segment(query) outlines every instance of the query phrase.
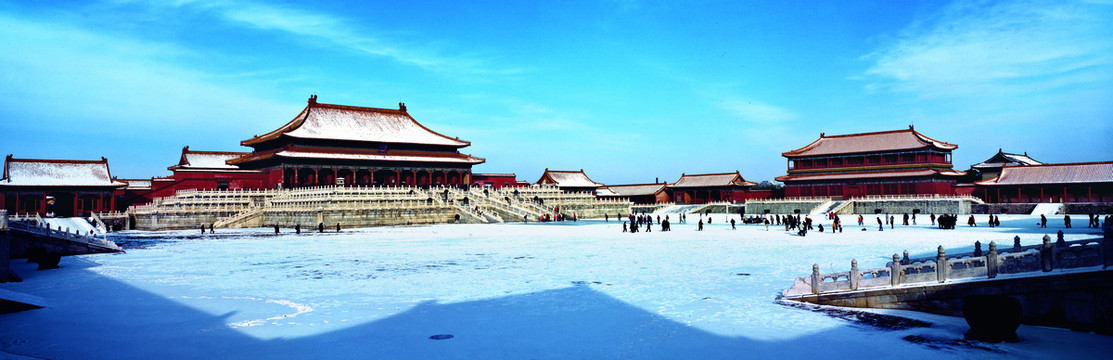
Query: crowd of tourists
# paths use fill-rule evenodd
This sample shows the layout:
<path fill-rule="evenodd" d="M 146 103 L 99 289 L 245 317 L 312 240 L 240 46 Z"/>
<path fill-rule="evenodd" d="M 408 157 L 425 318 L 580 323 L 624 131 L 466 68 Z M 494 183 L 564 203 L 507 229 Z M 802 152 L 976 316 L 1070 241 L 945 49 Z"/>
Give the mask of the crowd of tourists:
<path fill-rule="evenodd" d="M 748 225 L 764 225 L 767 232 L 771 226 L 783 227 L 785 232 L 794 232 L 799 236 L 806 236 L 809 231 L 842 233 L 843 227 L 840 215 L 833 213 L 825 213 L 821 222 L 814 219 L 810 216 L 798 214 L 726 215 L 725 221 L 731 225 L 731 229 L 736 229 L 736 223 Z M 623 222 L 622 231 L 632 233 L 641 231 L 650 232 L 655 224 L 660 226 L 661 231 L 670 231 L 670 215 L 655 215 L 642 213 L 628 215 L 628 221 Z M 874 216 L 880 232 L 887 226 L 892 230 L 899 223 L 903 226 L 917 226 L 917 213 L 903 213 L 899 219 L 895 215 L 887 214 Z M 955 214 L 928 215 L 931 226 L 941 229 L 955 229 L 960 217 Z M 1001 227 L 1000 218 L 995 214 L 987 214 L 984 221 L 988 227 Z M 1088 228 L 1100 228 L 1102 223 L 1102 215 L 1089 214 Z M 696 231 L 703 231 L 705 223 L 712 224 L 712 216 L 700 214 Z M 856 215 L 861 231 L 867 231 L 865 224 L 866 220 L 864 215 Z M 969 215 L 967 222 L 968 227 L 978 227 L 978 219 L 973 215 Z M 1071 217 L 1067 214 L 1064 218 L 1064 228 L 1071 228 Z M 1047 224 L 1047 217 L 1041 214 L 1039 225 L 1044 228 Z M 678 214 L 677 218 L 682 223 L 686 223 L 686 214 Z M 1105 216 L 1104 220 L 1107 224 L 1113 216 Z M 738 215 L 738 222 L 734 219 Z"/>

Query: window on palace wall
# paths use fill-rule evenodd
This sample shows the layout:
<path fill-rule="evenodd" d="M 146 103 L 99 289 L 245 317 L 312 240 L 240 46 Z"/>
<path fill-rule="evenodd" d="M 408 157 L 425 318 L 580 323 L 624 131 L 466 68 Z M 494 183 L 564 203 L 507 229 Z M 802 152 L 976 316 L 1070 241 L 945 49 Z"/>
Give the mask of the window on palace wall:
<path fill-rule="evenodd" d="M 832 158 L 834 159 L 830 159 L 830 166 L 835 167 L 844 165 L 843 164 L 843 159 L 841 158 Z"/>
<path fill-rule="evenodd" d="M 900 162 L 906 164 L 915 162 L 915 154 L 901 154 L 900 157 Z"/>
<path fill-rule="evenodd" d="M 884 163 L 889 164 L 893 164 L 897 162 L 897 155 L 885 155 L 884 158 Z"/>
<path fill-rule="evenodd" d="M 229 182 L 227 181 L 219 181 L 217 184 L 217 190 L 219 190 L 223 191 L 228 190 L 229 186 Z"/>
<path fill-rule="evenodd" d="M 828 160 L 826 159 L 820 159 L 816 160 L 816 166 L 819 167 L 826 167 L 828 164 Z"/>

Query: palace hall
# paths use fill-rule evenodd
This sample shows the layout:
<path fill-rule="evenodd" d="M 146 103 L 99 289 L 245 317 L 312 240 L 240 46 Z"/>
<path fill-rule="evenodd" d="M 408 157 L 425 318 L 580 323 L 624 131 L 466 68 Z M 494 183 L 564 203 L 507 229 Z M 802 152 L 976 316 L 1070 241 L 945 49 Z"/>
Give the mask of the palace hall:
<path fill-rule="evenodd" d="M 785 197 L 807 197 L 812 196 L 849 198 L 873 195 L 953 195 L 956 181 L 967 173 L 953 170 L 950 153 L 958 146 L 930 138 L 916 131 L 910 126 L 903 130 L 828 136 L 821 133 L 819 139 L 801 148 L 783 153 L 788 162 L 788 174 L 775 178 L 785 183 Z"/>
<path fill-rule="evenodd" d="M 398 109 L 372 108 L 318 103 L 315 96 L 311 96 L 306 107 L 291 121 L 271 132 L 242 141 L 241 145 L 254 148 L 250 153 L 225 162 L 242 170 L 260 170 L 266 172 L 270 188 L 289 188 L 326 185 L 455 186 L 471 184 L 471 166 L 483 163 L 484 159 L 460 153 L 459 149 L 469 146 L 469 142 L 443 135 L 426 128 L 409 115 L 404 104 L 400 103 Z"/>

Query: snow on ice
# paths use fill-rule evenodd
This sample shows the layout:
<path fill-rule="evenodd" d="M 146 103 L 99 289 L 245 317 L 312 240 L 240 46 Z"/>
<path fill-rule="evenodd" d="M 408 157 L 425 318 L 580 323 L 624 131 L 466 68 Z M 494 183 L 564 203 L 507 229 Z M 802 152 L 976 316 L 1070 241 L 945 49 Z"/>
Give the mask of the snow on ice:
<path fill-rule="evenodd" d="M 572 223 L 386 227 L 319 233 L 274 235 L 271 229 L 227 230 L 205 236 L 190 231 L 124 233 L 115 239 L 130 250 L 126 254 L 65 257 L 59 270 L 37 271 L 20 259 L 11 263 L 24 282 L 0 284 L 0 289 L 41 298 L 48 308 L 0 315 L 0 357 L 67 358 L 577 358 L 926 358 L 1103 358 L 1113 352 L 1112 337 L 1022 325 L 1019 343 L 990 344 L 961 340 L 967 328 L 964 319 L 901 311 L 842 309 L 818 311 L 776 303 L 775 296 L 818 263 L 822 272 L 847 270 L 853 258 L 864 269 L 883 266 L 895 252 L 929 257 L 940 244 L 950 251 L 971 251 L 974 241 L 1011 246 L 1013 235 L 1032 245 L 1061 226 L 1038 229 L 1032 216 L 1002 216 L 1003 226 L 938 230 L 925 223 L 878 232 L 869 215 L 865 232 L 848 219 L 844 234 L 809 232 L 806 237 L 749 224 L 731 231 L 727 215 L 717 214 L 704 232 L 695 231 L 698 216 L 690 214 L 687 225 L 673 222 L 673 232 L 621 233 L 621 222 L 583 221 Z M 1092 237 L 1085 227 L 1066 230 L 1068 240 Z"/>

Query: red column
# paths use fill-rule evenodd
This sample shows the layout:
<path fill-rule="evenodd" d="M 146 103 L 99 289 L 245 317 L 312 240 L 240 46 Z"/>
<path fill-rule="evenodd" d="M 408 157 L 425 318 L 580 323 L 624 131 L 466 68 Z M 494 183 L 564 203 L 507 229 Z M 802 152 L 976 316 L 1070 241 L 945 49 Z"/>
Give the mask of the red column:
<path fill-rule="evenodd" d="M 1088 189 L 1087 194 L 1087 201 L 1090 202 L 1095 202 L 1093 201 L 1092 192 L 1092 186 L 1088 186 L 1087 189 Z"/>
<path fill-rule="evenodd" d="M 395 176 L 396 174 L 395 181 L 395 186 L 401 186 L 401 170 L 396 170 Z"/>
<path fill-rule="evenodd" d="M 39 212 L 45 215 L 47 210 L 46 205 L 47 204 L 46 197 L 47 196 L 46 192 L 43 192 L 42 195 L 40 202 L 41 206 L 40 204 Z"/>
<path fill-rule="evenodd" d="M 1065 185 L 1063 188 L 1063 196 L 1060 202 L 1065 203 L 1067 199 L 1067 188 Z"/>

